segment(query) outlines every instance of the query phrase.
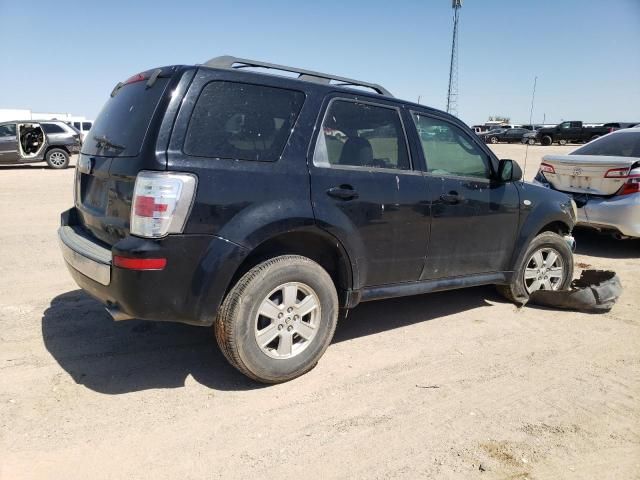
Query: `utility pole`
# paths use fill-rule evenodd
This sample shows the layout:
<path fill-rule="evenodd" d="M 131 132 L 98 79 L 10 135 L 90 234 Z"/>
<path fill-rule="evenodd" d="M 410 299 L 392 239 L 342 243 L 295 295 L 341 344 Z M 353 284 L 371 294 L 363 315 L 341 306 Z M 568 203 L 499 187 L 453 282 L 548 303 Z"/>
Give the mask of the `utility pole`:
<path fill-rule="evenodd" d="M 457 115 L 458 83 L 458 55 L 457 51 L 458 45 L 458 33 L 459 13 L 462 6 L 462 0 L 452 0 L 453 16 L 453 33 L 449 75 L 449 81 L 447 97 L 447 106 L 446 111 L 454 115 Z"/>

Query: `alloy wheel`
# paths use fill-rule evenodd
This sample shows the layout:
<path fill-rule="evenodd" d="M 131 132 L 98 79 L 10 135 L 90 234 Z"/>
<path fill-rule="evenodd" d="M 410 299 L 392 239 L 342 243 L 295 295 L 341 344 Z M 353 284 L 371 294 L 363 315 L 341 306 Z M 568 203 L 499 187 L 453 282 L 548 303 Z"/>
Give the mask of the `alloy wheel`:
<path fill-rule="evenodd" d="M 66 163 L 66 159 L 65 155 L 60 152 L 54 152 L 50 154 L 49 159 L 50 163 L 56 166 L 62 166 Z"/>
<path fill-rule="evenodd" d="M 288 282 L 271 291 L 262 302 L 255 319 L 254 332 L 256 341 L 262 352 L 272 358 L 279 359 L 285 359 L 297 356 L 312 343 L 317 333 L 321 316 L 321 310 L 319 298 L 312 288 L 305 284 L 298 282 Z"/>
<path fill-rule="evenodd" d="M 562 284 L 565 273 L 565 267 L 561 255 L 553 248 L 546 247 L 537 250 L 530 256 L 526 264 L 524 272 L 524 283 L 527 294 L 537 290 L 558 290 Z"/>

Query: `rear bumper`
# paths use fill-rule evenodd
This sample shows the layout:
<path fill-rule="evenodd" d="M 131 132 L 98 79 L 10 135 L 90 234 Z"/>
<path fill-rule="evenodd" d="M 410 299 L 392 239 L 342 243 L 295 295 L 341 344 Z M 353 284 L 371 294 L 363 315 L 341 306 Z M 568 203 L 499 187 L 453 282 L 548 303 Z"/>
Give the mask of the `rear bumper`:
<path fill-rule="evenodd" d="M 62 214 L 62 225 L 57 232 L 61 251 L 68 269 L 78 286 L 105 305 L 115 319 L 137 318 L 141 319 L 178 322 L 199 325 L 211 325 L 230 282 L 237 269 L 246 256 L 246 249 L 213 235 L 171 235 L 162 239 L 152 240 L 129 236 L 110 247 L 101 243 L 73 222 L 76 217 L 74 208 Z M 163 270 L 131 270 L 115 267 L 111 261 L 114 255 L 136 258 L 167 258 L 167 264 Z"/>
<path fill-rule="evenodd" d="M 640 194 L 636 193 L 627 195 L 604 198 L 591 198 L 584 206 L 579 209 L 579 213 L 578 224 L 599 228 L 616 230 L 625 236 L 640 237 Z"/>
<path fill-rule="evenodd" d="M 633 237 L 640 237 L 640 194 L 636 193 L 627 195 L 608 197 L 598 197 L 592 196 L 587 198 L 585 203 L 584 197 L 581 197 L 581 205 L 578 209 L 578 216 L 576 225 L 600 229 L 617 231 L 623 235 Z M 548 183 L 544 183 L 534 179 L 532 183 L 549 188 L 551 188 Z M 573 194 L 569 192 L 562 192 L 572 196 Z"/>

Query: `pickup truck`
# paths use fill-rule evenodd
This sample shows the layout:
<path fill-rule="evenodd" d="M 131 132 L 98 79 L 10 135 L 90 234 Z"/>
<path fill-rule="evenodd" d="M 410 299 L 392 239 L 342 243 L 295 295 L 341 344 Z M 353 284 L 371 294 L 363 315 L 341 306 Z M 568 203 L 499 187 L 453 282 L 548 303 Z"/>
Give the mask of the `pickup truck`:
<path fill-rule="evenodd" d="M 602 126 L 584 126 L 582 121 L 566 121 L 553 127 L 540 128 L 536 133 L 536 140 L 543 145 L 550 145 L 555 142 L 564 145 L 570 142 L 588 142 L 608 133 L 615 130 L 615 128 Z"/>

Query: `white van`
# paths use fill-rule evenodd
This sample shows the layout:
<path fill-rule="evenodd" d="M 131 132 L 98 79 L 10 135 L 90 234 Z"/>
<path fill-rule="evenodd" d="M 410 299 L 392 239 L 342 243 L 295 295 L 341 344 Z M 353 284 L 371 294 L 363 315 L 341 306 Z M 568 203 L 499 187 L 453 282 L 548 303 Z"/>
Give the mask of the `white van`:
<path fill-rule="evenodd" d="M 82 141 L 84 141 L 85 138 L 87 133 L 88 133 L 92 126 L 93 122 L 92 120 L 87 120 L 83 121 L 74 121 L 69 123 L 74 127 L 80 132 Z"/>

